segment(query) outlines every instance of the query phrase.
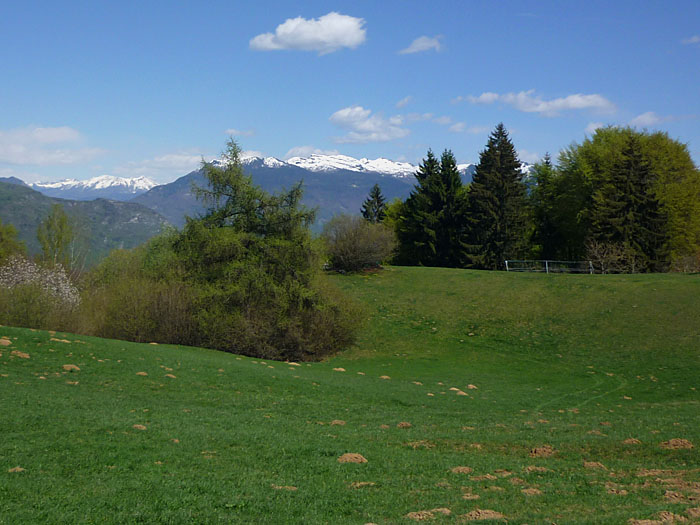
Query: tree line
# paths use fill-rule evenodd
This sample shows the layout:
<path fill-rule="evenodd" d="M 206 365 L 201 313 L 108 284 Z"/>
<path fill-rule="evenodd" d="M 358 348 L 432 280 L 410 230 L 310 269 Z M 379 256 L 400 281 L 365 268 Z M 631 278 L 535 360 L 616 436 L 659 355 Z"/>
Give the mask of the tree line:
<path fill-rule="evenodd" d="M 377 185 L 363 205 L 362 215 L 371 222 L 383 222 L 395 232 L 399 244 L 392 262 L 402 265 L 440 266 L 495 270 L 504 268 L 505 259 L 591 260 L 600 272 L 661 272 L 671 270 L 700 270 L 700 173 L 691 158 L 686 145 L 661 132 L 650 132 L 612 126 L 599 129 L 582 143 L 572 145 L 561 152 L 555 164 L 549 154 L 526 175 L 504 124 L 499 124 L 489 136 L 485 149 L 481 152 L 471 183 L 463 185 L 453 153 L 446 149 L 438 159 L 430 149 L 416 172 L 416 184 L 407 199 L 386 204 Z"/>

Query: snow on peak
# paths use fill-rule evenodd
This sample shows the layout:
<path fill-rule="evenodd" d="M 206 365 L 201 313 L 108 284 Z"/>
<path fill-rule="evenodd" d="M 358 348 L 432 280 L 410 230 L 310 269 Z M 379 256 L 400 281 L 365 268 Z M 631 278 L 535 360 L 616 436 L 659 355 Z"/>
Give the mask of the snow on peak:
<path fill-rule="evenodd" d="M 102 175 L 86 180 L 66 179 L 56 182 L 38 182 L 31 185 L 42 189 L 77 189 L 96 190 L 120 188 L 130 192 L 135 193 L 147 191 L 157 185 L 155 182 L 143 176 L 134 178 L 125 178 L 108 175 Z"/>
<path fill-rule="evenodd" d="M 315 172 L 327 172 L 341 170 L 345 170 L 359 172 L 371 172 L 385 174 L 400 177 L 414 176 L 417 167 L 411 164 L 402 162 L 395 162 L 384 158 L 380 158 L 372 160 L 366 158 L 358 159 L 348 156 L 339 154 L 331 155 L 313 154 L 308 157 L 293 157 L 287 160 L 287 163 Z"/>

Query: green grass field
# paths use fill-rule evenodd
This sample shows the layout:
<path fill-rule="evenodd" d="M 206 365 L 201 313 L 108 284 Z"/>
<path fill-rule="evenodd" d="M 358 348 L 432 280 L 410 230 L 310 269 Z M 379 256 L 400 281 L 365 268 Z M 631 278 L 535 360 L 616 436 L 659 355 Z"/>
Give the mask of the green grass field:
<path fill-rule="evenodd" d="M 396 267 L 373 274 L 332 279 L 361 305 L 366 318 L 357 346 L 326 362 L 297 366 L 193 348 L 133 343 L 4 327 L 0 331 L 10 342 L 0 348 L 0 523 L 410 523 L 419 518 L 447 524 L 492 515 L 497 523 L 626 523 L 631 519 L 700 519 L 700 275 L 593 276 L 516 274 Z M 344 453 L 362 454 L 367 463 L 339 463 Z"/>

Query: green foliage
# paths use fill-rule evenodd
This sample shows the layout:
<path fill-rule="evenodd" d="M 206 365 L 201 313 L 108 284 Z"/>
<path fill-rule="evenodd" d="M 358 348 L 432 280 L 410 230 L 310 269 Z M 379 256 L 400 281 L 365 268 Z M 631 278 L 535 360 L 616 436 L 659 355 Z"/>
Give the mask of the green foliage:
<path fill-rule="evenodd" d="M 37 231 L 37 237 L 41 246 L 42 252 L 42 258 L 45 263 L 52 265 L 60 264 L 67 268 L 70 266 L 69 247 L 74 238 L 73 227 L 68 218 L 61 204 L 54 204 L 49 214 L 39 225 Z"/>
<path fill-rule="evenodd" d="M 340 215 L 335 217 L 325 225 L 322 235 L 329 260 L 331 269 L 353 272 L 368 268 L 375 268 L 391 257 L 396 247 L 396 237 L 394 231 L 384 224 L 370 222 L 358 216 Z"/>
<path fill-rule="evenodd" d="M 416 174 L 417 184 L 409 197 L 401 208 L 401 214 L 397 224 L 397 234 L 399 242 L 399 248 L 396 260 L 397 264 L 451 267 L 461 267 L 465 262 L 465 227 L 464 220 L 466 199 L 464 189 L 454 156 L 450 150 L 444 151 L 439 162 L 430 149 Z"/>
<path fill-rule="evenodd" d="M 522 258 L 528 250 L 528 241 L 526 233 L 528 229 L 528 212 L 525 185 L 522 181 L 521 165 L 513 145 L 502 122 L 495 129 L 489 137 L 486 148 L 480 155 L 480 160 L 468 192 L 468 205 L 467 218 L 469 226 L 469 265 L 474 268 L 495 270 L 503 268 L 504 260 Z"/>
<path fill-rule="evenodd" d="M 24 255 L 26 252 L 25 244 L 17 239 L 17 229 L 11 224 L 5 224 L 4 226 L 0 220 L 0 265 L 4 263 L 8 258 L 14 255 Z"/>
<path fill-rule="evenodd" d="M 640 143 L 634 136 L 630 136 L 619 158 L 610 166 L 607 180 L 601 183 L 592 195 L 593 205 L 591 211 L 591 240 L 621 244 L 630 261 L 631 271 L 662 271 L 667 265 L 666 246 L 667 242 L 666 217 L 652 189 L 655 179 L 649 164 L 642 155 Z"/>
<path fill-rule="evenodd" d="M 361 211 L 363 218 L 371 223 L 376 223 L 381 222 L 384 220 L 386 213 L 386 202 L 381 192 L 379 185 L 375 184 L 370 191 L 368 198 L 363 203 Z"/>
<path fill-rule="evenodd" d="M 630 156 L 628 150 L 631 139 L 636 142 L 635 150 L 636 162 L 646 166 L 644 201 L 658 202 L 658 215 L 663 218 L 663 227 L 656 233 L 667 239 L 665 256 L 653 256 L 666 260 L 652 266 L 659 270 L 671 262 L 693 256 L 700 246 L 700 173 L 693 163 L 686 145 L 670 138 L 666 133 L 638 131 L 633 128 L 610 127 L 597 129 L 593 136 L 564 150 L 560 155 L 557 169 L 550 181 L 543 207 L 548 213 L 556 231 L 552 241 L 543 246 L 546 253 L 554 253 L 557 258 L 580 258 L 586 255 L 586 243 L 592 236 L 595 203 L 594 194 L 599 199 L 617 185 L 613 180 L 620 177 L 619 170 Z"/>

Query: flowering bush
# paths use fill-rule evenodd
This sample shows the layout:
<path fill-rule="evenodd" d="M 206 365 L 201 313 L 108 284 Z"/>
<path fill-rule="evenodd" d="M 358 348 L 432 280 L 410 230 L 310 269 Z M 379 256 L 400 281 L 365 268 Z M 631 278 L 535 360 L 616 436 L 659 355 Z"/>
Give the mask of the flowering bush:
<path fill-rule="evenodd" d="M 12 256 L 0 269 L 0 288 L 12 290 L 27 285 L 35 287 L 63 305 L 76 308 L 80 303 L 80 296 L 78 290 L 71 282 L 62 266 L 58 265 L 50 268 L 40 266 L 32 261 L 20 256 Z"/>

